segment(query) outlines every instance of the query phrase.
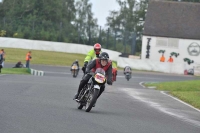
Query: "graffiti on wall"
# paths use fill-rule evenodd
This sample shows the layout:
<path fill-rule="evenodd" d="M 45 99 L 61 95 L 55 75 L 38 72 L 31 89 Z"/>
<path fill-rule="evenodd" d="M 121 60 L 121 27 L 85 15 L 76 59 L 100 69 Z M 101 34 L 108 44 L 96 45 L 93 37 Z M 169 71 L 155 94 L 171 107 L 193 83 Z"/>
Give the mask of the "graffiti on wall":
<path fill-rule="evenodd" d="M 168 60 L 166 61 L 168 62 L 172 62 L 170 63 L 174 62 L 173 56 L 177 58 L 179 55 L 179 53 L 173 52 L 171 52 Z M 164 57 L 165 50 L 159 50 L 158 52 L 162 54 L 162 56 L 160 58 L 160 62 L 165 62 L 165 55 Z"/>
<path fill-rule="evenodd" d="M 190 44 L 187 49 L 189 54 L 189 55 L 194 56 L 198 56 L 200 53 L 200 45 L 198 43 L 194 42 Z"/>
<path fill-rule="evenodd" d="M 184 60 L 183 58 L 184 62 L 187 62 L 189 66 L 191 63 L 194 63 L 194 61 L 188 58 L 184 58 Z"/>
<path fill-rule="evenodd" d="M 147 58 L 149 58 L 150 54 L 150 44 L 151 38 L 147 38 L 148 42 L 147 40 L 147 49 L 146 54 L 147 52 L 146 57 Z"/>
<path fill-rule="evenodd" d="M 179 53 L 173 52 L 169 53 L 172 55 L 170 56 L 175 56 L 177 58 L 179 55 Z"/>

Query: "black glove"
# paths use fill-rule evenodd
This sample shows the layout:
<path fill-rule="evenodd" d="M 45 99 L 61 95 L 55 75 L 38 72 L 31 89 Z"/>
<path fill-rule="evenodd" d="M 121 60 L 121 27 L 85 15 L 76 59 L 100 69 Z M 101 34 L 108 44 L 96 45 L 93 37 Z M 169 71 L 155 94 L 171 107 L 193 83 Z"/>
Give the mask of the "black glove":
<path fill-rule="evenodd" d="M 85 74 L 85 67 L 83 65 L 82 70 Z"/>
<path fill-rule="evenodd" d="M 82 66 L 82 70 L 85 74 L 85 72 L 88 62 L 85 62 L 83 68 Z"/>
<path fill-rule="evenodd" d="M 84 62 L 85 69 L 87 67 L 88 63 L 89 62 Z"/>

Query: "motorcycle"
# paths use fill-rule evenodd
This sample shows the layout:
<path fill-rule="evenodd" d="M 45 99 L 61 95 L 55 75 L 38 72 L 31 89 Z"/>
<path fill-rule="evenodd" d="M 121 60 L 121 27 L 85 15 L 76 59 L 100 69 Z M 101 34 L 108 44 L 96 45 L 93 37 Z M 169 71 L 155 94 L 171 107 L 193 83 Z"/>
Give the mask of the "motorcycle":
<path fill-rule="evenodd" d="M 124 72 L 125 78 L 125 80 L 126 78 L 128 82 L 131 78 L 131 72 L 130 68 L 126 68 Z"/>
<path fill-rule="evenodd" d="M 127 80 L 128 82 L 131 78 L 131 72 L 125 72 L 125 77 Z"/>
<path fill-rule="evenodd" d="M 79 94 L 79 95 L 76 101 L 78 102 L 78 109 L 82 109 L 85 105 L 86 112 L 89 112 L 92 108 L 96 102 L 98 95 L 100 91 L 101 86 L 105 84 L 106 80 L 105 71 L 101 68 L 96 68 L 98 69 L 94 72 L 96 73 L 90 73 L 92 76 L 89 80 L 87 84 L 84 86 Z"/>
<path fill-rule="evenodd" d="M 73 64 L 71 68 L 71 71 L 74 78 L 77 77 L 78 73 L 78 69 L 79 71 L 77 64 Z"/>

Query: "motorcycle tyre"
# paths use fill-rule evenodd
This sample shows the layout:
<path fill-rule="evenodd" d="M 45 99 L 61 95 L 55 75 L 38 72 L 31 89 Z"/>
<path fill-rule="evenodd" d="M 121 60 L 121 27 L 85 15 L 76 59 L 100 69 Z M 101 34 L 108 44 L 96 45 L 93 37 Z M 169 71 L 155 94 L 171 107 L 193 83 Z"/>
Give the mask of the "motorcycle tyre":
<path fill-rule="evenodd" d="M 80 103 L 79 103 L 77 108 L 81 110 L 83 107 L 84 106 Z"/>
<path fill-rule="evenodd" d="M 82 109 L 84 105 L 81 105 L 83 104 L 79 102 L 77 108 L 81 110 Z M 80 97 L 81 94 L 84 93 L 84 90 L 82 89 L 78 97 Z M 79 98 L 79 100 L 80 100 L 80 99 Z"/>
<path fill-rule="evenodd" d="M 97 98 L 100 91 L 99 89 L 94 89 L 94 93 L 93 94 L 92 99 L 88 107 L 87 106 L 85 111 L 87 112 L 91 112 L 90 111 L 95 103 L 96 103 Z M 88 104 L 88 103 L 87 102 L 87 104 Z"/>
<path fill-rule="evenodd" d="M 73 73 L 73 77 L 76 78 L 77 76 L 77 70 L 74 70 Z"/>

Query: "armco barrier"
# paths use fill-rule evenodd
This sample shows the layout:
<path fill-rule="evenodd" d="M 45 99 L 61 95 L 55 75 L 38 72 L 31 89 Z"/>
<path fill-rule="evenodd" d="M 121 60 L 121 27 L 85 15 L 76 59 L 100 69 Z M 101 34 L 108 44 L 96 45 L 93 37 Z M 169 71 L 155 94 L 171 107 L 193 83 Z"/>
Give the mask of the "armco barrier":
<path fill-rule="evenodd" d="M 195 66 L 194 67 L 194 75 L 196 76 L 200 76 L 200 64 L 199 64 Z"/>

